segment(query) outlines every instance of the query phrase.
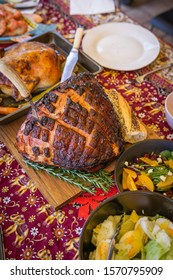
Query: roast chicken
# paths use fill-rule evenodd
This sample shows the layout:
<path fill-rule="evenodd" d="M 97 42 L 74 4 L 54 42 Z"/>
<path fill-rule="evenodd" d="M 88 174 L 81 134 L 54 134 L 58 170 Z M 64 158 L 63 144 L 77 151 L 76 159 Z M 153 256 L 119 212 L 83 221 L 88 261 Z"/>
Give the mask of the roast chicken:
<path fill-rule="evenodd" d="M 32 42 L 25 42 L 15 45 L 6 51 L 4 55 L 0 61 L 4 63 L 12 69 L 20 78 L 28 90 L 31 94 L 36 91 L 40 89 L 45 89 L 53 85 L 60 80 L 61 73 L 60 68 L 62 61 L 62 56 L 57 54 L 55 50 L 47 45 L 39 42 L 34 41 Z M 17 101 L 25 99 L 14 85 L 12 81 L 10 81 L 0 67 L 0 90 L 4 93 L 8 95 L 13 97 Z"/>
<path fill-rule="evenodd" d="M 29 112 L 17 135 L 16 147 L 20 153 L 31 161 L 42 164 L 55 166 L 67 169 L 80 170 L 88 172 L 92 172 L 101 169 L 116 158 L 124 148 L 124 143 L 122 139 L 120 124 L 111 102 L 109 100 L 103 88 L 92 74 L 88 73 L 82 73 L 73 76 L 55 88 L 38 101 L 36 105 L 38 118 L 36 118 L 32 115 L 32 111 Z"/>

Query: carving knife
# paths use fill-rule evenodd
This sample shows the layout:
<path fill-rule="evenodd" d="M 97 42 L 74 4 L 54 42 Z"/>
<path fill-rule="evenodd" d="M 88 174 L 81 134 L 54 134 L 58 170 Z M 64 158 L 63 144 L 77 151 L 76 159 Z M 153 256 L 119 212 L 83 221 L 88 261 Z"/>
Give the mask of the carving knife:
<path fill-rule="evenodd" d="M 65 65 L 63 71 L 61 79 L 61 82 L 63 82 L 69 78 L 71 76 L 75 66 L 78 60 L 78 52 L 82 38 L 83 34 L 84 31 L 82 27 L 78 27 L 80 28 L 77 28 L 74 40 L 73 46 L 68 56 L 67 57 Z"/>

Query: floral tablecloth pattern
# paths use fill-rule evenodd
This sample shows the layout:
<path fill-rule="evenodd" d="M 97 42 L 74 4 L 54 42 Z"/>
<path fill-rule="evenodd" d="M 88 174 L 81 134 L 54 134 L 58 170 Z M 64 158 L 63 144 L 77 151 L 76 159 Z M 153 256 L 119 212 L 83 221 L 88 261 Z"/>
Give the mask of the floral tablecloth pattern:
<path fill-rule="evenodd" d="M 79 258 L 79 238 L 85 221 L 94 208 L 107 198 L 117 193 L 117 189 L 115 185 L 111 186 L 107 193 L 97 189 L 94 195 L 84 192 L 79 196 L 56 211 L 45 199 L 35 185 L 15 159 L 3 142 L 0 142 L 0 224 L 2 227 L 4 237 L 5 255 L 6 259 L 27 260 L 25 259 L 38 260 L 44 260 L 48 259 L 61 260 L 70 260 Z M 114 88 L 122 94 L 133 108 L 137 115 L 147 126 L 158 134 L 160 138 L 173 140 L 173 132 L 166 123 L 164 111 L 164 102 L 166 97 L 173 89 L 173 69 L 166 69 L 160 73 L 150 75 L 148 80 L 141 85 L 131 85 L 128 81 L 151 68 L 155 67 L 173 59 L 173 47 L 161 41 L 161 50 L 158 58 L 149 66 L 137 71 L 121 72 L 105 69 L 101 73 L 97 74 L 97 79 L 106 89 L 110 89 Z M 69 0 L 63 0 L 49 1 L 41 0 L 38 7 L 37 13 L 43 17 L 44 23 L 50 24 L 57 23 L 57 31 L 67 37 L 75 33 L 76 27 L 80 22 L 86 28 L 105 22 L 107 18 L 113 17 L 113 20 L 122 20 L 131 22 L 132 20 L 122 13 L 118 15 L 80 16 L 74 16 L 73 18 L 69 16 Z"/>

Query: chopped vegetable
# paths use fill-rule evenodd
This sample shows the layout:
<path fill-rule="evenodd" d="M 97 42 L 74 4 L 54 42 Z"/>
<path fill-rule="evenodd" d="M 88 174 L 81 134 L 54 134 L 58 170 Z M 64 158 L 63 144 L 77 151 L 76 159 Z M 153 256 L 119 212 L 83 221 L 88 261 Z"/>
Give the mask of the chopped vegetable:
<path fill-rule="evenodd" d="M 119 255 L 124 255 L 125 257 L 125 259 L 131 259 L 137 255 L 141 250 L 143 246 L 143 237 L 140 232 L 141 231 L 135 230 L 133 230 L 126 232 L 122 237 L 119 242 L 115 245 L 115 249 L 119 250 L 115 257 L 115 259 L 119 259 Z"/>
<path fill-rule="evenodd" d="M 130 220 L 134 223 L 135 223 L 139 220 L 139 216 L 136 212 L 136 211 L 133 210 L 130 216 Z"/>
<path fill-rule="evenodd" d="M 127 180 L 126 185 L 127 183 L 127 188 L 132 191 L 137 190 L 136 184 L 135 183 L 133 179 L 129 173 L 127 176 Z"/>
<path fill-rule="evenodd" d="M 150 158 L 144 157 L 140 157 L 139 159 L 144 162 L 151 166 L 158 166 L 159 162 L 158 164 L 158 161 L 149 159 Z"/>
<path fill-rule="evenodd" d="M 155 221 L 157 222 L 155 223 L 159 225 L 161 229 L 164 229 L 167 233 L 169 235 L 173 237 L 173 223 L 168 219 L 161 217 L 163 218 L 159 218 Z"/>
<path fill-rule="evenodd" d="M 170 158 L 171 154 L 172 153 L 168 150 L 165 150 L 161 152 L 160 155 L 164 158 L 165 157 L 166 158 Z"/>
<path fill-rule="evenodd" d="M 127 182 L 128 173 L 124 170 L 123 172 L 122 179 L 122 186 L 124 190 L 127 190 L 128 189 Z"/>
<path fill-rule="evenodd" d="M 160 181 L 157 185 L 157 186 L 159 189 L 163 188 L 172 187 L 173 181 L 173 175 L 171 176 L 167 176 L 165 180 L 166 181 Z"/>
<path fill-rule="evenodd" d="M 95 253 L 95 260 L 105 260 L 107 256 L 109 245 L 110 240 L 102 240 L 98 245 L 96 250 Z"/>
<path fill-rule="evenodd" d="M 152 181 L 148 175 L 146 174 L 142 174 L 138 176 L 139 184 L 144 187 L 145 187 L 149 190 L 153 192 L 154 190 L 154 185 Z"/>
<path fill-rule="evenodd" d="M 167 166 L 172 169 L 173 169 L 173 160 L 171 159 L 167 160 L 169 161 L 164 161 L 164 162 L 166 165 Z"/>
<path fill-rule="evenodd" d="M 120 218 L 120 216 L 115 217 L 111 216 L 109 216 L 107 220 L 106 220 L 102 223 L 96 226 L 96 227 L 93 232 L 92 241 L 92 243 L 96 246 L 103 240 L 107 239 L 111 239 L 113 236 L 117 222 L 119 222 Z"/>
<path fill-rule="evenodd" d="M 135 179 L 137 177 L 137 173 L 134 171 L 130 169 L 126 168 L 124 168 L 124 171 L 129 174 L 130 174 L 133 179 Z"/>
<path fill-rule="evenodd" d="M 4 107 L 0 106 L 0 115 L 5 115 L 15 112 L 17 109 L 18 111 L 18 108 L 10 107 Z"/>

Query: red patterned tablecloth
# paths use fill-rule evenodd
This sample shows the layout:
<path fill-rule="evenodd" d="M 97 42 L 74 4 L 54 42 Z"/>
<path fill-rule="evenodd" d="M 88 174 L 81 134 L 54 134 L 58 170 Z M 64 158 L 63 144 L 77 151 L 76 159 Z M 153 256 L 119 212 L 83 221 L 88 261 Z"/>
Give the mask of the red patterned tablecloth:
<path fill-rule="evenodd" d="M 117 189 L 115 185 L 110 187 L 109 191 L 106 193 L 98 189 L 94 195 L 85 192 L 81 195 L 57 211 L 48 203 L 28 176 L 12 155 L 4 143 L 0 142 L 0 225 L 2 226 L 4 238 L 5 254 L 6 259 L 14 259 L 21 260 L 26 259 L 37 260 L 48 259 L 61 260 L 70 260 L 79 258 L 79 238 L 85 221 L 93 209 L 100 203 L 107 198 L 117 193 Z M 164 102 L 166 95 L 173 90 L 173 73 L 171 69 L 165 69 L 162 73 L 150 75 L 149 80 L 141 85 L 130 85 L 128 82 L 129 78 L 133 78 L 138 74 L 158 65 L 162 65 L 167 61 L 171 60 L 173 56 L 173 47 L 161 42 L 161 51 L 158 58 L 149 66 L 137 71 L 121 72 L 105 69 L 97 75 L 98 81 L 107 89 L 114 88 L 122 94 L 133 108 L 139 118 L 162 138 L 173 140 L 173 131 L 168 126 L 165 119 L 164 110 Z M 51 1 L 51 5 L 46 0 L 41 0 L 37 12 L 43 17 L 45 24 L 56 23 L 58 32 L 67 37 L 75 32 L 76 28 L 76 24 L 82 24 L 86 28 L 105 22 L 108 17 L 112 17 L 112 15 L 82 16 L 74 16 L 73 18 L 69 16 L 69 0 L 61 0 Z M 121 13 L 115 16 L 114 20 L 133 21 L 125 15 Z"/>

